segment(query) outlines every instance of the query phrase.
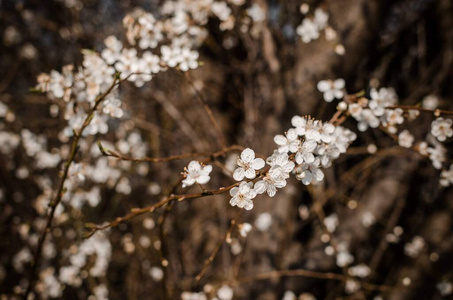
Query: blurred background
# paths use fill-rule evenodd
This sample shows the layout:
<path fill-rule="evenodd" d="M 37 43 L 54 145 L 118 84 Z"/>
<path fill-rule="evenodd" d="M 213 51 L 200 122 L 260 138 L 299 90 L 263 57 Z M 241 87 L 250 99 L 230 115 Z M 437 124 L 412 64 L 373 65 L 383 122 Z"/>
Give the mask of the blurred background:
<path fill-rule="evenodd" d="M 192 87 L 198 88 L 212 110 L 227 144 L 249 147 L 266 158 L 276 148 L 272 138 L 288 129 L 292 115 L 309 115 L 327 122 L 336 111 L 336 103 L 325 103 L 315 85 L 321 80 L 343 78 L 349 93 L 367 93 L 371 87 L 394 87 L 402 105 L 417 105 L 429 97 L 436 99 L 439 108 L 452 110 L 453 63 L 453 2 L 446 0 L 384 0 L 266 1 L 247 1 L 233 13 L 240 17 L 248 7 L 259 6 L 266 18 L 255 30 L 219 30 L 219 21 L 211 17 L 206 25 L 208 37 L 198 50 L 202 65 L 187 76 L 174 70 L 161 73 L 143 87 L 137 88 L 131 83 L 122 83 L 120 96 L 124 113 L 123 119 L 109 121 L 109 133 L 85 139 L 75 160 L 90 163 L 102 178 L 85 182 L 69 199 L 65 199 L 45 246 L 37 278 L 35 299 L 179 299 L 184 291 L 214 294 L 223 286 L 234 290 L 233 299 L 388 299 L 445 299 L 451 296 L 453 273 L 453 190 L 439 188 L 439 172 L 424 158 L 408 151 L 399 151 L 391 137 L 376 129 L 360 133 L 351 150 L 326 171 L 323 186 L 307 188 L 295 180 L 273 198 L 262 196 L 256 199 L 254 210 L 240 213 L 238 208 L 229 206 L 229 194 L 175 203 L 153 213 L 140 216 L 109 230 L 88 253 L 84 268 L 72 277 L 73 284 L 62 283 L 62 270 L 85 242 L 82 236 L 85 222 L 99 224 L 127 214 L 132 208 L 149 206 L 168 194 L 188 192 L 175 184 L 190 160 L 158 163 L 130 163 L 95 155 L 97 140 L 124 153 L 138 156 L 163 157 L 193 152 L 214 152 L 222 149 L 217 136 Z M 37 76 L 68 64 L 81 65 L 83 49 L 102 50 L 104 39 L 111 34 L 126 42 L 122 19 L 137 7 L 158 16 L 162 1 L 60 0 L 33 1 L 3 0 L 0 4 L 0 101 L 4 108 L 0 120 L 0 299 L 18 299 L 28 285 L 32 259 L 38 238 L 45 226 L 45 206 L 58 184 L 61 162 L 52 156 L 49 169 L 37 167 L 36 156 L 42 148 L 57 157 L 65 157 L 69 149 L 59 132 L 66 126 L 61 103 L 33 91 Z M 260 279 L 253 276 L 270 271 L 300 269 L 349 275 L 347 268 L 341 267 L 331 249 L 332 240 L 346 246 L 353 259 L 351 266 L 363 264 L 369 267 L 370 275 L 360 281 L 360 287 L 349 293 L 344 281 L 306 276 L 272 276 Z M 333 41 L 322 37 L 309 43 L 303 43 L 296 31 L 304 18 L 300 6 L 308 3 L 311 12 L 318 7 L 329 13 L 329 25 L 336 32 Z M 434 117 L 423 114 L 416 122 L 405 124 L 418 140 L 424 140 Z M 235 183 L 221 168 L 214 168 L 209 185 L 212 189 Z M 229 243 L 223 242 L 233 219 L 239 224 L 249 223 L 254 226 L 246 238 L 233 229 Z M 195 280 L 206 260 L 220 246 L 218 252 L 201 280 Z M 232 152 L 218 159 L 218 164 L 228 166 L 235 162 L 237 155 Z M 107 263 L 104 274 L 95 276 L 88 270 L 97 263 Z M 358 133 L 356 121 L 348 120 L 342 125 Z M 334 222 L 335 231 L 326 237 L 325 226 Z M 451 141 L 444 144 L 451 153 Z M 224 293 L 219 299 L 232 299 Z"/>

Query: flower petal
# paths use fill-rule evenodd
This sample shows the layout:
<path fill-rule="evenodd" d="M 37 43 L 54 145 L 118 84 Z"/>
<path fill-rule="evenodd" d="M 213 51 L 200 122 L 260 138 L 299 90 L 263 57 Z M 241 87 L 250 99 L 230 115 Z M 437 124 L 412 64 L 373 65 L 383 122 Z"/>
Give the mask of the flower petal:
<path fill-rule="evenodd" d="M 247 177 L 249 179 L 254 179 L 256 177 L 255 170 L 252 168 L 247 168 L 249 169 L 245 170 L 245 177 Z"/>
<path fill-rule="evenodd" d="M 252 168 L 256 170 L 258 170 L 264 167 L 265 165 L 265 163 L 263 159 L 261 158 L 256 158 L 252 161 L 251 166 Z"/>
<path fill-rule="evenodd" d="M 239 167 L 234 171 L 233 176 L 233 178 L 237 181 L 241 181 L 244 177 L 245 176 L 245 172 L 244 168 L 240 167 Z"/>
<path fill-rule="evenodd" d="M 281 146 L 286 145 L 287 141 L 286 137 L 285 137 L 282 135 L 277 135 L 274 137 L 274 141 L 277 145 Z"/>
<path fill-rule="evenodd" d="M 241 156 L 241 160 L 245 163 L 250 163 L 255 157 L 255 153 L 252 149 L 248 148 L 246 148 L 246 149 L 242 151 Z"/>
<path fill-rule="evenodd" d="M 318 82 L 317 87 L 320 92 L 325 92 L 329 90 L 331 86 L 330 82 L 326 80 L 322 80 Z"/>
<path fill-rule="evenodd" d="M 266 190 L 266 183 L 262 180 L 261 180 L 257 182 L 256 183 L 254 187 L 254 189 L 257 194 L 261 194 L 265 192 Z"/>
<path fill-rule="evenodd" d="M 210 176 L 204 175 L 199 176 L 196 180 L 196 182 L 199 184 L 205 184 L 209 182 L 210 180 Z"/>
<path fill-rule="evenodd" d="M 239 188 L 237 187 L 233 187 L 230 191 L 230 195 L 234 197 L 235 196 L 236 196 L 239 190 Z"/>
<path fill-rule="evenodd" d="M 343 89 L 345 86 L 345 80 L 341 78 L 340 79 L 336 79 L 333 83 L 333 87 L 338 90 Z"/>

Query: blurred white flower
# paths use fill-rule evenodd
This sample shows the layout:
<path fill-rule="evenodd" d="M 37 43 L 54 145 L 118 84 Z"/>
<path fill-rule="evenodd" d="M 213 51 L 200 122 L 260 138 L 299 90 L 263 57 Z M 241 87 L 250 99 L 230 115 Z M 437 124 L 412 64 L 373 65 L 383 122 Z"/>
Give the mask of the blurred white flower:
<path fill-rule="evenodd" d="M 318 82 L 317 87 L 319 91 L 323 93 L 324 100 L 327 102 L 332 102 L 334 98 L 338 99 L 342 99 L 344 95 L 343 89 L 345 88 L 345 80 L 340 78 L 333 81 L 331 80 L 323 80 Z"/>
<path fill-rule="evenodd" d="M 441 117 L 438 118 L 432 122 L 431 127 L 431 134 L 435 137 L 441 142 L 446 141 L 447 138 L 453 136 L 453 132 L 452 125 L 453 121 L 450 119 L 445 119 Z"/>
<path fill-rule="evenodd" d="M 407 130 L 403 130 L 398 136 L 398 142 L 401 147 L 409 148 L 412 147 L 414 140 L 414 136 Z"/>

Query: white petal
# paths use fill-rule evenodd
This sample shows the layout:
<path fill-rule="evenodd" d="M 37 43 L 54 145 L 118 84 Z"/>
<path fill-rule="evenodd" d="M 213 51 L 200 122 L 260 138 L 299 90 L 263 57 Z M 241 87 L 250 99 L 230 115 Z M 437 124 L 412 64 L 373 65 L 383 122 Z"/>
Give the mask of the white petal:
<path fill-rule="evenodd" d="M 302 179 L 302 183 L 306 185 L 309 185 L 312 181 L 313 176 L 312 176 L 311 172 L 306 171 L 305 173 L 305 177 L 303 178 Z"/>
<path fill-rule="evenodd" d="M 250 200 L 246 202 L 243 208 L 246 210 L 251 210 L 253 207 L 253 202 Z"/>
<path fill-rule="evenodd" d="M 209 182 L 210 180 L 210 176 L 204 175 L 202 175 L 198 177 L 196 181 L 197 181 L 197 183 L 201 184 L 205 184 Z"/>
<path fill-rule="evenodd" d="M 317 145 L 317 143 L 316 142 L 312 140 L 308 140 L 303 143 L 303 150 L 309 152 L 313 152 L 315 149 Z"/>
<path fill-rule="evenodd" d="M 325 101 L 330 103 L 331 102 L 333 101 L 334 97 L 334 96 L 333 92 L 329 90 L 330 91 L 326 91 L 323 96 Z"/>
<path fill-rule="evenodd" d="M 239 187 L 239 193 L 244 195 L 248 193 L 250 191 L 250 187 L 247 183 L 247 182 L 244 181 L 243 183 L 242 181 Z"/>
<path fill-rule="evenodd" d="M 293 170 L 295 166 L 294 162 L 289 162 L 282 166 L 282 167 L 284 171 L 284 172 L 289 173 Z"/>
<path fill-rule="evenodd" d="M 282 146 L 278 148 L 278 152 L 284 154 L 282 153 L 286 153 L 290 150 L 289 149 L 288 145 L 283 145 L 285 146 Z"/>
<path fill-rule="evenodd" d="M 188 166 L 188 170 L 190 174 L 191 173 L 201 170 L 201 166 L 199 162 L 197 161 L 191 161 Z"/>
<path fill-rule="evenodd" d="M 245 174 L 245 170 L 241 167 L 240 167 L 236 169 L 233 174 L 233 178 L 237 181 L 241 181 L 244 178 Z"/>
<path fill-rule="evenodd" d="M 241 156 L 241 160 L 245 163 L 250 163 L 255 157 L 255 153 L 252 149 L 248 148 L 246 148 L 246 149 L 242 151 Z"/>
<path fill-rule="evenodd" d="M 297 131 L 293 128 L 292 128 L 288 130 L 286 135 L 288 140 L 292 141 L 296 139 L 297 139 L 298 135 L 297 136 Z"/>
<path fill-rule="evenodd" d="M 334 90 L 334 97 L 338 99 L 339 99 L 343 98 L 344 94 L 342 90 Z"/>
<path fill-rule="evenodd" d="M 334 88 L 338 90 L 343 89 L 345 86 L 345 80 L 340 78 L 341 79 L 336 79 L 333 84 Z"/>
<path fill-rule="evenodd" d="M 307 163 L 313 163 L 315 159 L 314 155 L 311 153 L 306 153 L 304 156 L 304 161 Z"/>
<path fill-rule="evenodd" d="M 326 80 L 322 80 L 318 82 L 317 87 L 320 92 L 325 92 L 329 90 L 331 86 L 330 82 Z"/>
<path fill-rule="evenodd" d="M 305 126 L 306 122 L 305 119 L 297 115 L 292 118 L 291 123 L 294 127 L 301 127 Z"/>
<path fill-rule="evenodd" d="M 313 171 L 314 178 L 318 181 L 322 181 L 324 178 L 324 173 L 319 169 L 317 169 Z"/>
<path fill-rule="evenodd" d="M 325 124 L 324 124 L 323 128 L 324 132 L 329 133 L 333 133 L 335 130 L 335 126 L 333 124 L 327 123 Z"/>
<path fill-rule="evenodd" d="M 274 197 L 277 191 L 276 187 L 273 185 L 269 185 L 268 190 L 267 188 L 267 192 L 270 197 Z"/>
<path fill-rule="evenodd" d="M 303 160 L 303 156 L 301 152 L 297 152 L 295 158 L 296 163 L 298 164 L 302 164 L 304 159 Z"/>
<path fill-rule="evenodd" d="M 185 179 L 182 182 L 182 184 L 183 188 L 187 186 L 192 186 L 195 182 L 195 180 L 193 178 L 189 177 Z"/>
<path fill-rule="evenodd" d="M 261 180 L 257 182 L 256 183 L 254 187 L 255 192 L 259 194 L 261 194 L 265 192 L 266 190 L 266 183 L 262 180 Z"/>
<path fill-rule="evenodd" d="M 230 195 L 234 197 L 235 196 L 236 196 L 239 190 L 239 188 L 237 187 L 233 187 L 230 191 Z"/>
<path fill-rule="evenodd" d="M 250 168 L 246 170 L 245 173 L 245 177 L 247 177 L 249 179 L 254 179 L 256 177 L 255 170 L 252 168 Z"/>
<path fill-rule="evenodd" d="M 277 145 L 281 146 L 286 145 L 287 141 L 286 137 L 285 137 L 282 135 L 277 135 L 274 137 L 274 141 Z"/>
<path fill-rule="evenodd" d="M 238 204 L 238 197 L 235 197 L 231 198 L 229 204 L 230 202 L 230 205 L 234 206 Z"/>
<path fill-rule="evenodd" d="M 279 180 L 275 181 L 275 184 L 274 185 L 278 188 L 282 188 L 286 186 L 287 184 L 286 180 L 282 179 L 284 180 Z"/>
<path fill-rule="evenodd" d="M 212 166 L 210 165 L 205 166 L 201 171 L 201 174 L 204 175 L 208 175 L 210 174 L 212 170 Z"/>

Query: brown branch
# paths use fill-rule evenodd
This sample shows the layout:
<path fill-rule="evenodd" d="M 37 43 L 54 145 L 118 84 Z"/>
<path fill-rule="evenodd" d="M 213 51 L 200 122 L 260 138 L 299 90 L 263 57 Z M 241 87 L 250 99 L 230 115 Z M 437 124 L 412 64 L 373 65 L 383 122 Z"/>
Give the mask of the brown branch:
<path fill-rule="evenodd" d="M 297 269 L 295 270 L 278 270 L 242 277 L 237 279 L 224 282 L 225 284 L 236 285 L 257 281 L 279 278 L 284 277 L 304 277 L 318 279 L 333 280 L 345 282 L 349 279 L 349 277 L 341 274 L 329 272 L 321 272 L 313 271 L 302 269 Z M 368 283 L 364 283 L 357 280 L 362 287 L 368 290 L 386 291 L 397 288 L 397 287 L 388 286 L 384 285 L 379 285 Z"/>
<path fill-rule="evenodd" d="M 147 207 L 141 208 L 133 208 L 130 213 L 123 217 L 118 217 L 113 221 L 104 225 L 99 226 L 95 225 L 87 224 L 89 229 L 92 231 L 88 233 L 84 236 L 87 238 L 91 237 L 95 232 L 109 228 L 115 227 L 124 222 L 126 222 L 138 216 L 146 213 L 150 213 L 174 200 L 183 201 L 188 199 L 201 198 L 209 196 L 213 196 L 221 194 L 226 192 L 239 185 L 239 182 L 234 184 L 226 187 L 222 187 L 216 190 L 207 191 L 199 193 L 172 195 L 166 197 L 157 203 Z"/>
<path fill-rule="evenodd" d="M 399 108 L 405 111 L 414 110 L 418 110 L 416 111 L 427 113 L 431 113 L 435 115 L 435 116 L 446 115 L 453 115 L 453 111 L 437 109 L 431 110 L 433 109 L 428 109 L 417 106 L 403 105 L 397 105 L 393 106 L 385 107 L 388 109 L 394 109 Z"/>
<path fill-rule="evenodd" d="M 213 153 L 205 152 L 189 153 L 164 157 L 152 158 L 154 157 L 135 158 L 124 156 L 113 151 L 108 149 L 103 148 L 101 143 L 98 141 L 98 145 L 103 155 L 105 156 L 118 158 L 120 160 L 130 161 L 137 162 L 153 162 L 153 163 L 174 161 L 175 160 L 180 160 L 189 158 L 206 157 L 213 157 L 215 158 L 223 155 L 228 152 L 236 150 L 243 150 L 244 147 L 237 145 L 233 145 L 225 148 L 217 152 Z"/>

